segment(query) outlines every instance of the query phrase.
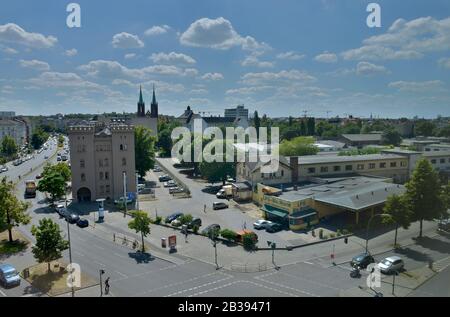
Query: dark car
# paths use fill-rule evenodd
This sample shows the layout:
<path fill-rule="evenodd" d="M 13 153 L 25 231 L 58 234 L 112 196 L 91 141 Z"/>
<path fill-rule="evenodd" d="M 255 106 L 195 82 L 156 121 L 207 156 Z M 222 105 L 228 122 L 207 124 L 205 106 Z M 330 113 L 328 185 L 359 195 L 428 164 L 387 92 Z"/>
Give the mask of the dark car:
<path fill-rule="evenodd" d="M 216 230 L 220 231 L 221 227 L 220 225 L 216 224 L 213 224 L 209 225 L 201 231 L 201 234 L 207 236 L 208 236 L 211 231 Z"/>
<path fill-rule="evenodd" d="M 223 202 L 214 202 L 213 205 L 213 210 L 226 209 L 229 207 L 228 204 L 227 204 Z"/>
<path fill-rule="evenodd" d="M 89 221 L 86 219 L 82 219 L 80 218 L 76 223 L 78 227 L 83 228 L 85 228 L 89 226 Z"/>
<path fill-rule="evenodd" d="M 266 226 L 266 232 L 270 233 L 274 233 L 279 232 L 283 230 L 283 226 L 281 224 L 275 223 L 271 223 L 267 225 Z"/>
<path fill-rule="evenodd" d="M 160 182 L 166 182 L 172 180 L 172 179 L 171 177 L 167 175 L 162 175 L 164 176 L 160 176 L 159 179 Z"/>
<path fill-rule="evenodd" d="M 184 215 L 183 213 L 180 212 L 172 214 L 167 217 L 166 216 L 165 223 L 170 223 L 180 217 Z"/>
<path fill-rule="evenodd" d="M 361 268 L 365 269 L 369 265 L 372 263 L 375 263 L 375 261 L 373 257 L 368 253 L 362 253 L 362 254 L 355 256 L 350 263 L 351 266 L 353 267 L 358 266 Z"/>
<path fill-rule="evenodd" d="M 450 219 L 443 219 L 445 220 L 440 220 L 438 223 L 438 229 L 442 231 L 450 233 Z"/>
<path fill-rule="evenodd" d="M 202 224 L 202 220 L 199 218 L 195 218 L 189 223 L 188 224 L 188 228 L 191 229 L 195 226 L 200 227 Z"/>
<path fill-rule="evenodd" d="M 67 221 L 72 224 L 73 224 L 77 223 L 80 218 L 77 214 L 71 213 L 69 213 L 65 215 L 65 217 L 66 221 Z"/>

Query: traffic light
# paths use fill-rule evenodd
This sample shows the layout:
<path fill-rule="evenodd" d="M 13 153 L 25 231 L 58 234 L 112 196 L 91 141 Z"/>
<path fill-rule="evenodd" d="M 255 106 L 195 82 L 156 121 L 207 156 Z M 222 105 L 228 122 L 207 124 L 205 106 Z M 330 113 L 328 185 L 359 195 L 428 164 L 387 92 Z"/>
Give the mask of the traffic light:
<path fill-rule="evenodd" d="M 344 243 L 347 244 L 348 244 L 348 238 L 346 238 L 348 237 L 344 238 Z"/>

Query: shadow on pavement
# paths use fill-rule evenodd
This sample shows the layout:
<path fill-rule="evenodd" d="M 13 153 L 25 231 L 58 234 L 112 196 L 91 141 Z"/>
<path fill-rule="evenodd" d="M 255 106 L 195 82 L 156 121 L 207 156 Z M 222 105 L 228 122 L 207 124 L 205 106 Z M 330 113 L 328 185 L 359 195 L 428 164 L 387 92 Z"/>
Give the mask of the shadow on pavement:
<path fill-rule="evenodd" d="M 431 261 L 431 259 L 428 255 L 412 249 L 408 247 L 404 248 L 399 248 L 395 250 L 395 253 L 399 254 L 416 261 L 421 262 L 427 262 Z"/>
<path fill-rule="evenodd" d="M 139 264 L 148 263 L 155 260 L 155 258 L 150 254 L 146 252 L 145 253 L 139 252 L 135 252 L 131 253 L 132 252 L 128 253 L 129 257 L 134 259 L 138 265 Z"/>
<path fill-rule="evenodd" d="M 423 237 L 421 238 L 415 238 L 416 244 L 423 247 L 424 248 L 428 249 L 442 253 L 445 253 L 450 254 L 450 242 L 442 241 L 443 240 L 427 237 Z"/>

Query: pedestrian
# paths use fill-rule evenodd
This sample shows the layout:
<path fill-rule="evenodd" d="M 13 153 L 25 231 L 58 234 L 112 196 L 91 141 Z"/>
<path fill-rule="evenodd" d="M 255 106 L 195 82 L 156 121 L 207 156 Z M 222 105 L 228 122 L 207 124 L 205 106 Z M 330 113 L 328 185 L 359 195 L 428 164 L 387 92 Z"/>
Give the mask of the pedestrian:
<path fill-rule="evenodd" d="M 206 213 L 206 203 L 204 206 L 204 213 Z"/>
<path fill-rule="evenodd" d="M 246 229 L 246 221 L 244 221 L 244 223 L 243 228 Z"/>
<path fill-rule="evenodd" d="M 109 283 L 110 277 L 108 277 L 105 281 L 105 294 L 108 295 L 109 293 L 110 286 Z"/>

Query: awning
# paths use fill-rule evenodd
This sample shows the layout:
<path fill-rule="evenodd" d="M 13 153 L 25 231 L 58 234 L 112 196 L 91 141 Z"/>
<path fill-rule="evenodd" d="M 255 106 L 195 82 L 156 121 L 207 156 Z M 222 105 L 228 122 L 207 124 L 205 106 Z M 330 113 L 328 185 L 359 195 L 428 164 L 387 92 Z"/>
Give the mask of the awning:
<path fill-rule="evenodd" d="M 317 215 L 317 211 L 315 209 L 311 208 L 308 208 L 306 209 L 292 213 L 289 217 L 289 218 L 294 219 L 301 219 L 306 218 L 311 216 L 315 216 Z"/>
<path fill-rule="evenodd" d="M 285 218 L 289 215 L 287 211 L 270 206 L 266 205 L 264 205 L 262 209 L 265 212 L 278 217 Z"/>

